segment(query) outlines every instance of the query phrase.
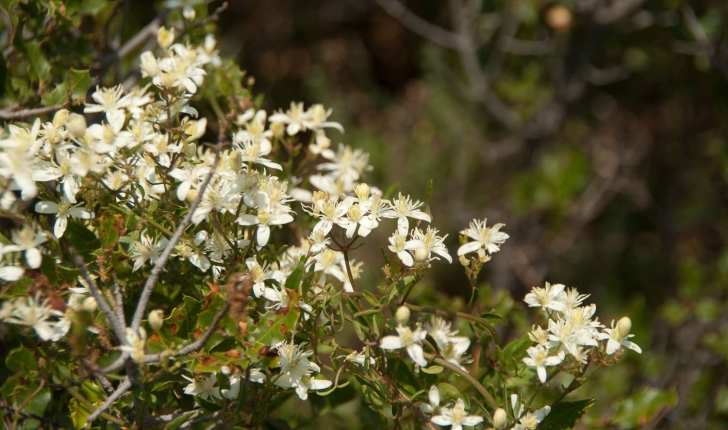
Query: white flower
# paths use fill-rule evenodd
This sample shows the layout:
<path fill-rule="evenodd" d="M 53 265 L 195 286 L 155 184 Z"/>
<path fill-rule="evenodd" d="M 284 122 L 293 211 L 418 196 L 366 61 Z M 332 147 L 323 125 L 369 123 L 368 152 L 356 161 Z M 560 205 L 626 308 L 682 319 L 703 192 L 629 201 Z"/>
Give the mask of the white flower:
<path fill-rule="evenodd" d="M 159 258 L 162 252 L 168 244 L 168 240 L 165 238 L 158 240 L 153 238 L 146 233 L 146 229 L 140 233 L 139 240 L 134 242 L 131 251 L 130 256 L 134 261 L 133 272 L 139 269 L 148 261 L 153 265 Z"/>
<path fill-rule="evenodd" d="M 44 243 L 48 240 L 44 232 L 37 230 L 35 227 L 25 224 L 21 230 L 13 231 L 12 238 L 13 244 L 3 248 L 1 252 L 25 252 L 25 257 L 29 268 L 34 269 L 40 267 L 42 255 L 38 246 Z"/>
<path fill-rule="evenodd" d="M 407 251 L 424 247 L 424 244 L 418 240 L 405 241 L 405 238 L 396 230 L 389 239 L 390 245 L 388 248 L 393 252 L 395 252 L 401 261 L 405 266 L 410 267 L 414 264 L 414 260 L 412 254 Z"/>
<path fill-rule="evenodd" d="M 523 362 L 530 367 L 536 367 L 539 379 L 543 383 L 545 383 L 547 378 L 547 374 L 545 366 L 555 366 L 561 363 L 566 355 L 560 350 L 556 356 L 549 356 L 549 350 L 542 346 L 538 345 L 533 347 L 528 348 L 527 352 L 530 356 L 523 358 Z"/>
<path fill-rule="evenodd" d="M 285 281 L 285 274 L 279 270 L 271 269 L 265 262 L 262 267 L 253 256 L 246 260 L 246 266 L 253 280 L 253 293 L 255 297 L 260 297 L 264 295 L 266 287 L 265 282 L 266 280 L 271 279 L 281 283 Z"/>
<path fill-rule="evenodd" d="M 108 118 L 110 113 L 114 113 L 129 106 L 129 99 L 123 96 L 124 88 L 122 84 L 117 85 L 117 86 L 109 88 L 106 87 L 102 88 L 98 86 L 96 90 L 92 95 L 92 99 L 98 104 L 87 103 L 84 112 L 87 113 L 106 112 L 107 118 L 111 123 L 111 119 Z"/>
<path fill-rule="evenodd" d="M 382 214 L 383 217 L 388 218 L 396 218 L 398 225 L 398 231 L 401 236 L 406 236 L 409 230 L 409 223 L 408 218 L 412 218 L 428 222 L 431 222 L 431 217 L 417 208 L 424 204 L 419 201 L 412 202 L 409 196 L 404 196 L 400 193 L 397 199 L 392 202 L 388 211 Z"/>
<path fill-rule="evenodd" d="M 344 356 L 339 356 L 339 358 L 344 358 L 348 362 L 356 364 L 360 366 L 364 366 L 366 362 L 366 355 L 364 351 L 359 352 L 354 351 L 348 355 Z M 369 361 L 370 365 L 374 365 L 376 360 L 372 357 L 369 357 Z"/>
<path fill-rule="evenodd" d="M 623 346 L 636 352 L 641 354 L 642 350 L 639 346 L 628 339 L 635 335 L 629 333 L 631 326 L 631 322 L 628 317 L 624 317 L 618 322 L 616 328 L 614 319 L 611 324 L 611 329 L 607 328 L 604 329 L 604 333 L 600 333 L 599 338 L 602 340 L 607 340 L 606 352 L 610 355 L 620 350 Z"/>
<path fill-rule="evenodd" d="M 146 331 L 143 327 L 139 327 L 138 333 L 130 328 L 126 328 L 126 345 L 121 346 L 121 350 L 129 352 L 134 361 L 140 364 L 144 363 L 145 352 L 145 348 L 147 337 Z"/>
<path fill-rule="evenodd" d="M 44 214 L 56 214 L 56 221 L 54 225 L 54 235 L 58 238 L 62 237 L 67 227 L 68 219 L 70 217 L 85 219 L 90 219 L 94 217 L 93 213 L 81 207 L 81 203 L 74 205 L 63 195 L 60 202 L 56 203 L 48 201 L 41 201 L 35 204 L 35 211 Z"/>
<path fill-rule="evenodd" d="M 216 372 L 212 372 L 209 376 L 199 375 L 192 378 L 182 375 L 183 378 L 191 382 L 184 388 L 184 393 L 193 396 L 198 395 L 203 399 L 207 400 L 211 397 L 216 398 L 221 398 L 219 387 L 216 386 L 217 382 Z"/>
<path fill-rule="evenodd" d="M 254 164 L 260 164 L 269 168 L 278 170 L 282 170 L 282 166 L 264 157 L 270 153 L 271 149 L 269 145 L 264 143 L 265 141 L 246 138 L 238 141 L 238 135 L 236 135 L 233 140 L 233 145 L 240 155 L 243 162 Z"/>
<path fill-rule="evenodd" d="M 425 232 L 418 228 L 412 229 L 411 236 L 414 240 L 418 240 L 424 244 L 424 248 L 419 248 L 415 250 L 415 256 L 417 261 L 418 251 L 421 249 L 425 251 L 425 257 L 418 261 L 430 261 L 439 258 L 432 256 L 432 253 L 436 254 L 444 258 L 450 263 L 452 263 L 452 259 L 446 247 L 443 242 L 447 238 L 448 234 L 442 237 L 437 236 L 438 230 L 428 226 Z"/>
<path fill-rule="evenodd" d="M 462 231 L 460 233 L 474 240 L 474 242 L 470 242 L 463 245 L 459 248 L 457 253 L 459 257 L 465 254 L 483 249 L 491 254 L 500 250 L 499 245 L 503 243 L 509 238 L 508 234 L 499 231 L 505 224 L 497 224 L 490 228 L 486 227 L 487 219 L 483 220 L 473 220 L 469 228 Z"/>
<path fill-rule="evenodd" d="M 565 286 L 562 284 L 555 284 L 551 285 L 547 281 L 544 288 L 534 287 L 531 292 L 525 296 L 524 301 L 531 307 L 541 307 L 545 310 L 550 309 L 561 312 L 567 309 L 563 301 L 565 296 L 564 292 Z"/>
<path fill-rule="evenodd" d="M 421 403 L 419 406 L 420 410 L 425 413 L 432 414 L 439 408 L 440 402 L 440 398 L 439 391 L 436 385 L 432 385 L 429 391 L 428 396 L 429 403 Z"/>
<path fill-rule="evenodd" d="M 263 247 L 267 244 L 270 237 L 270 225 L 280 225 L 289 223 L 293 221 L 293 217 L 288 213 L 277 211 L 271 211 L 264 209 L 259 209 L 256 215 L 248 214 L 242 214 L 237 218 L 236 222 L 241 225 L 246 226 L 257 225 L 256 242 L 259 247 Z"/>
<path fill-rule="evenodd" d="M 439 415 L 431 417 L 432 422 L 441 426 L 452 426 L 452 430 L 462 430 L 463 426 L 474 426 L 482 422 L 483 420 L 482 416 L 468 415 L 465 409 L 464 402 L 462 399 L 458 399 L 452 408 L 442 408 Z"/>
<path fill-rule="evenodd" d="M 529 412 L 524 415 L 524 406 L 518 402 L 518 396 L 515 394 L 511 394 L 511 403 L 515 419 L 519 421 L 512 427 L 516 430 L 534 430 L 542 420 L 551 412 L 551 406 L 545 406 L 533 412 Z"/>
<path fill-rule="evenodd" d="M 305 129 L 304 123 L 308 120 L 309 113 L 305 111 L 303 103 L 297 103 L 291 102 L 290 108 L 286 113 L 280 112 L 275 113 L 268 119 L 272 123 L 278 123 L 287 124 L 286 132 L 292 136 Z"/>
<path fill-rule="evenodd" d="M 15 300 L 9 316 L 4 320 L 8 323 L 32 327 L 38 336 L 45 341 L 58 341 L 67 331 L 58 330 L 54 327 L 58 324 L 48 320 L 54 317 L 61 317 L 63 314 L 51 308 L 48 304 L 48 300 L 41 300 L 38 295 Z M 7 309 L 2 313 L 7 313 Z"/>
<path fill-rule="evenodd" d="M 272 382 L 283 388 L 295 388 L 297 394 L 301 400 L 306 400 L 308 396 L 308 390 L 321 390 L 327 388 L 332 385 L 332 381 L 315 379 L 310 376 L 313 371 L 320 372 L 319 366 L 307 360 L 313 353 L 313 351 L 301 351 L 302 345 L 296 345 L 285 341 L 279 343 L 275 346 L 280 356 L 278 365 L 280 368 L 280 375 Z"/>
<path fill-rule="evenodd" d="M 427 332 L 419 328 L 413 332 L 409 327 L 399 326 L 396 329 L 398 336 L 386 336 L 381 339 L 380 346 L 382 349 L 389 350 L 393 350 L 405 348 L 408 354 L 413 361 L 422 367 L 427 367 L 427 362 L 424 357 L 424 352 L 419 342 L 421 342 L 426 338 Z"/>

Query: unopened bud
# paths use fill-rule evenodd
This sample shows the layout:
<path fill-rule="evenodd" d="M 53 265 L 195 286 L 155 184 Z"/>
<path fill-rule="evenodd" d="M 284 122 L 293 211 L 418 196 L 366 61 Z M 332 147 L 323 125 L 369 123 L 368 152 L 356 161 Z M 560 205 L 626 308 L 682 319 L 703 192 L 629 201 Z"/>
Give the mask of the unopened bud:
<path fill-rule="evenodd" d="M 395 314 L 395 320 L 396 320 L 398 324 L 403 325 L 407 324 L 409 322 L 410 314 L 410 310 L 406 306 L 402 306 L 397 309 L 397 310 Z"/>
<path fill-rule="evenodd" d="M 81 307 L 84 311 L 91 312 L 95 311 L 99 305 L 93 297 L 86 297 L 83 301 Z"/>
<path fill-rule="evenodd" d="M 57 111 L 54 116 L 52 122 L 53 126 L 57 128 L 64 126 L 67 121 L 69 117 L 70 112 L 66 109 L 62 109 L 58 111 Z"/>
<path fill-rule="evenodd" d="M 228 159 L 228 164 L 231 169 L 235 172 L 239 172 L 243 165 L 243 164 L 240 153 L 236 151 L 233 151 L 230 155 Z"/>
<path fill-rule="evenodd" d="M 158 44 L 162 49 L 166 49 L 170 47 L 174 42 L 175 36 L 175 32 L 173 27 L 168 30 L 164 27 L 160 27 L 157 33 L 157 40 Z"/>
<path fill-rule="evenodd" d="M 617 324 L 617 330 L 622 338 L 626 338 L 630 333 L 632 324 L 630 318 L 625 316 L 620 319 Z"/>
<path fill-rule="evenodd" d="M 469 260 L 466 256 L 462 255 L 460 256 L 459 257 L 459 261 L 462 266 L 468 266 L 469 264 Z"/>
<path fill-rule="evenodd" d="M 355 192 L 360 201 L 364 202 L 368 200 L 370 192 L 370 188 L 368 184 L 364 183 L 358 183 L 355 188 Z"/>
<path fill-rule="evenodd" d="M 416 262 L 422 262 L 426 261 L 429 257 L 429 252 L 427 248 L 425 247 L 420 247 L 415 250 L 414 254 L 414 258 Z"/>
<path fill-rule="evenodd" d="M 493 416 L 493 420 L 492 425 L 493 423 L 494 428 L 498 429 L 504 427 L 507 423 L 507 416 L 506 412 L 503 408 L 499 408 L 494 412 Z"/>
<path fill-rule="evenodd" d="M 140 58 L 141 62 L 140 67 L 143 77 L 149 76 L 150 77 L 154 77 L 159 74 L 159 70 L 157 61 L 154 55 L 151 51 L 145 51 Z"/>
<path fill-rule="evenodd" d="M 84 116 L 76 113 L 71 113 L 66 123 L 66 130 L 74 137 L 79 139 L 84 137 L 86 133 L 87 128 L 87 124 Z"/>
<path fill-rule="evenodd" d="M 560 4 L 558 4 L 551 7 L 546 13 L 545 20 L 548 26 L 558 32 L 566 32 L 571 27 L 572 21 L 572 13 L 568 8 Z"/>
<path fill-rule="evenodd" d="M 155 310 L 151 311 L 148 317 L 148 321 L 150 325 L 153 330 L 158 331 L 163 326 L 164 320 L 164 312 L 160 308 Z"/>

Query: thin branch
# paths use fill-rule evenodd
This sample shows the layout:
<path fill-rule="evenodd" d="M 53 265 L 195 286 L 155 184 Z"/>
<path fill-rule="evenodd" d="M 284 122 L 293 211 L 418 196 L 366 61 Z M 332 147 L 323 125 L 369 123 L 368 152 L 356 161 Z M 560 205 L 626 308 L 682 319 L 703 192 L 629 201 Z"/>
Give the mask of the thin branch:
<path fill-rule="evenodd" d="M 482 384 L 466 371 L 439 357 L 435 357 L 434 354 L 429 354 L 425 353 L 425 356 L 433 360 L 434 362 L 451 370 L 467 380 L 488 402 L 495 410 L 500 407 L 493 397 Z"/>
<path fill-rule="evenodd" d="M 64 105 L 54 105 L 50 106 L 28 109 L 24 109 L 13 111 L 8 108 L 4 109 L 0 109 L 0 120 L 14 120 L 21 119 L 34 116 L 44 115 L 64 108 Z"/>
<path fill-rule="evenodd" d="M 115 272 L 112 276 L 113 280 L 115 303 L 114 309 L 116 313 L 117 317 L 123 326 L 126 327 L 126 323 L 123 308 L 123 296 L 118 278 Z"/>
<path fill-rule="evenodd" d="M 728 79 L 728 68 L 718 60 L 715 49 L 697 18 L 692 8 L 686 3 L 683 8 L 683 14 L 685 22 L 693 36 L 713 67 L 726 79 Z"/>
<path fill-rule="evenodd" d="M 217 313 L 212 323 L 201 337 L 191 344 L 184 347 L 174 354 L 175 357 L 179 357 L 185 355 L 198 351 L 202 349 L 214 332 L 223 316 L 226 314 L 230 307 L 230 303 L 228 302 Z M 154 354 L 146 355 L 144 362 L 149 363 L 159 362 L 165 355 L 163 352 L 158 354 Z"/>
<path fill-rule="evenodd" d="M 455 50 L 460 50 L 462 46 L 461 39 L 457 34 L 430 23 L 415 14 L 397 0 L 375 0 L 376 3 L 408 29 L 438 45 Z"/>
<path fill-rule="evenodd" d="M 121 344 L 126 344 L 126 336 L 125 325 L 121 323 L 114 312 L 104 298 L 95 282 L 90 275 L 83 259 L 74 248 L 70 247 L 69 250 L 73 258 L 75 264 L 80 271 L 81 275 L 88 285 L 91 294 L 98 304 L 99 307 L 102 312 L 111 326 L 114 333 Z"/>
<path fill-rule="evenodd" d="M 107 66 L 129 55 L 145 43 L 150 38 L 156 36 L 162 21 L 167 12 L 168 11 L 164 11 L 144 27 L 134 36 L 130 39 L 116 51 L 108 55 L 101 57 L 94 66 L 99 67 Z"/>
<path fill-rule="evenodd" d="M 152 269 L 143 288 L 138 304 L 133 317 L 131 326 L 132 330 L 137 331 L 141 325 L 144 313 L 157 280 L 161 274 L 170 256 L 185 230 L 191 222 L 191 218 L 202 200 L 204 193 L 214 174 L 217 166 L 220 160 L 220 147 L 217 145 L 215 158 L 212 164 L 209 172 L 201 185 L 197 196 L 183 219 L 178 226 L 175 232 Z"/>
<path fill-rule="evenodd" d="M 98 371 L 102 374 L 106 374 L 115 372 L 123 367 L 127 359 L 131 354 L 125 350 L 120 357 L 110 365 Z"/>
<path fill-rule="evenodd" d="M 125 378 L 119 385 L 114 393 L 108 397 L 104 403 L 92 413 L 88 417 L 86 421 L 87 426 L 97 418 L 104 412 L 117 400 L 131 388 L 132 384 L 129 378 Z"/>

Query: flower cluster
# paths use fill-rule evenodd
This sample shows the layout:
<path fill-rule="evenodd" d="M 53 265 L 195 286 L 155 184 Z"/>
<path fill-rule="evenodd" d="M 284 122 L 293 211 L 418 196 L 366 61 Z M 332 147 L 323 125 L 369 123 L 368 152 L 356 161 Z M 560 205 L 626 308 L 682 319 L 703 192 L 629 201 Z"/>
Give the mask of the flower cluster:
<path fill-rule="evenodd" d="M 581 294 L 574 288 L 565 291 L 565 285 L 545 283 L 545 287 L 534 287 L 524 300 L 530 307 L 540 307 L 549 317 L 547 328 L 535 327 L 528 337 L 537 344 L 527 350 L 529 357 L 522 359 L 528 366 L 536 368 L 539 379 L 543 384 L 547 379 L 546 367 L 560 365 L 568 354 L 577 363 L 586 364 L 592 347 L 599 347 L 599 340 L 607 340 L 606 353 L 610 355 L 620 349 L 623 345 L 641 354 L 641 350 L 636 344 L 626 339 L 630 337 L 631 322 L 625 316 L 615 329 L 613 321 L 611 330 L 606 328 L 594 317 L 596 305 L 581 306 L 588 295 Z"/>

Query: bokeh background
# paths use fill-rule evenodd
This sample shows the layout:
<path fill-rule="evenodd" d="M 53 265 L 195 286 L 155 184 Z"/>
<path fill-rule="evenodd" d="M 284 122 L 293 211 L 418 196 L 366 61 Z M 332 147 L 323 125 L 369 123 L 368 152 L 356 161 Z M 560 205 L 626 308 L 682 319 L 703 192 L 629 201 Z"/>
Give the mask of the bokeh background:
<path fill-rule="evenodd" d="M 333 140 L 367 150 L 374 169 L 367 181 L 384 188 L 397 183 L 397 189 L 424 200 L 431 179 L 433 194 L 428 202 L 437 228 L 447 234 L 452 255 L 458 246 L 457 234 L 474 218 L 503 223 L 510 239 L 482 272 L 480 281 L 490 289 L 492 305 L 499 311 L 522 311 L 521 299 L 531 287 L 560 282 L 591 295 L 603 323 L 629 314 L 643 355 L 626 354 L 622 364 L 604 370 L 581 392 L 599 400 L 581 425 L 592 428 L 728 429 L 728 309 L 726 305 L 728 286 L 728 4 L 723 0 L 501 0 L 404 1 L 400 0 L 231 0 L 219 18 L 217 32 L 221 54 L 233 56 L 255 81 L 254 92 L 266 95 L 262 105 L 268 110 L 287 108 L 290 100 L 324 104 L 335 109 L 331 119 L 345 125 L 346 135 L 330 134 Z M 27 52 L 14 52 L 2 31 L 3 60 L 0 69 L 4 104 L 8 99 L 6 91 L 21 71 L 16 59 L 44 50 L 49 62 L 82 69 L 96 61 L 112 81 L 134 79 L 133 62 L 105 70 L 112 52 L 160 14 L 164 3 L 139 0 L 76 0 L 66 2 L 69 9 L 87 15 L 82 19 L 54 27 L 40 20 L 27 25 L 45 29 L 42 46 L 22 31 L 11 36 L 26 37 Z M 435 264 L 423 285 L 457 301 L 470 297 L 470 286 L 459 264 Z M 381 261 L 374 250 L 362 285 L 375 286 Z M 216 11 L 222 1 L 179 0 L 167 3 L 196 5 L 199 14 Z M 34 2 L 5 1 L 15 7 L 34 8 Z M 37 97 L 43 88 L 27 88 L 27 101 Z M 510 324 L 529 327 L 525 317 Z M 15 18 L 3 15 L 5 26 Z M 518 332 L 504 326 L 504 335 Z M 372 238 L 384 246 L 387 238 Z"/>
<path fill-rule="evenodd" d="M 454 255 L 458 232 L 474 217 L 505 223 L 511 237 L 480 277 L 495 290 L 508 290 L 517 302 L 534 285 L 560 282 L 591 294 L 603 322 L 629 313 L 644 353 L 606 371 L 585 392 L 603 399 L 587 417 L 589 427 L 708 429 L 728 428 L 727 358 L 728 202 L 728 109 L 728 4 L 722 1 L 635 0 L 550 2 L 534 0 L 482 1 L 317 0 L 233 1 L 220 22 L 221 52 L 235 56 L 256 80 L 268 108 L 285 108 L 290 100 L 325 103 L 347 130 L 340 140 L 371 152 L 372 184 L 399 184 L 402 191 L 423 197 L 429 180 L 434 180 L 430 207 L 437 227 L 450 235 L 449 242 Z M 436 265 L 425 282 L 448 294 L 468 297 L 470 288 L 461 268 L 457 265 Z"/>

